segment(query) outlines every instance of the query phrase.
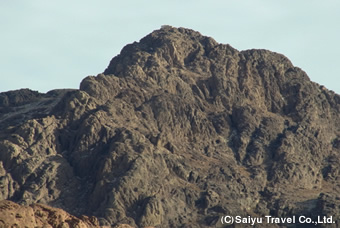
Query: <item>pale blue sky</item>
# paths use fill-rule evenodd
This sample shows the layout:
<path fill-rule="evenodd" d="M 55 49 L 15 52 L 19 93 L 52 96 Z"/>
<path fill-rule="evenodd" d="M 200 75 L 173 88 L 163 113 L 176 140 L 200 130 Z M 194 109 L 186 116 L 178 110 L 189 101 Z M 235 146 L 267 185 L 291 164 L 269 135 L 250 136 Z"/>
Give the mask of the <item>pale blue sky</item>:
<path fill-rule="evenodd" d="M 97 1 L 81 0 L 68 1 L 64 0 L 55 1 L 37 0 L 0 0 L 0 92 L 22 88 L 29 88 L 43 92 L 58 88 L 78 88 L 81 80 L 88 75 L 95 75 L 104 71 L 112 57 L 118 54 L 125 45 L 134 41 L 138 41 L 144 36 L 166 24 L 178 27 L 184 27 L 193 29 L 213 38 L 220 43 L 227 43 L 239 50 L 255 48 L 267 49 L 284 54 L 297 66 L 305 70 L 312 80 L 340 94 L 340 65 L 339 61 L 340 45 L 340 0 L 334 0 L 274 0 L 212 0 L 162 1 L 150 0 L 146 1 L 128 0 L 124 1 L 104 0 Z"/>

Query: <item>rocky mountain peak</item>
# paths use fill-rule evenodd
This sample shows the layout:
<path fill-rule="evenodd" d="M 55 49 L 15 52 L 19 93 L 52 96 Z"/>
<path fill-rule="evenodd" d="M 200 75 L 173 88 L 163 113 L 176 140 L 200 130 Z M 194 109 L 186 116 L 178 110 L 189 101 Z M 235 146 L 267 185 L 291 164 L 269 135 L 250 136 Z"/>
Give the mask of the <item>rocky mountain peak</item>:
<path fill-rule="evenodd" d="M 108 67 L 102 74 L 87 77 L 81 82 L 79 90 L 59 91 L 42 94 L 24 91 L 15 92 L 29 95 L 12 105 L 5 100 L 16 95 L 1 94 L 0 133 L 0 199 L 9 199 L 24 205 L 42 203 L 61 208 L 72 214 L 96 216 L 102 225 L 114 225 L 125 223 L 135 227 L 212 227 L 221 226 L 219 218 L 223 215 L 289 216 L 301 214 L 315 218 L 319 215 L 340 216 L 340 211 L 331 204 L 338 205 L 340 152 L 340 96 L 311 81 L 303 70 L 295 66 L 283 55 L 266 50 L 255 50 L 240 51 L 188 29 L 163 26 L 140 40 L 123 48 L 120 54 L 112 59 Z"/>
<path fill-rule="evenodd" d="M 122 74 L 124 70 L 122 66 L 137 64 L 141 67 L 151 67 L 158 63 L 165 67 L 174 67 L 183 68 L 187 64 L 193 60 L 195 56 L 200 57 L 217 45 L 217 42 L 211 38 L 203 36 L 199 33 L 189 29 L 180 28 L 176 28 L 169 26 L 165 26 L 160 29 L 153 32 L 140 40 L 140 42 L 135 42 L 126 46 L 122 49 L 121 54 L 114 58 L 112 60 L 108 67 L 104 72 L 104 74 L 114 74 L 118 76 Z M 127 65 L 127 61 L 129 61 Z"/>

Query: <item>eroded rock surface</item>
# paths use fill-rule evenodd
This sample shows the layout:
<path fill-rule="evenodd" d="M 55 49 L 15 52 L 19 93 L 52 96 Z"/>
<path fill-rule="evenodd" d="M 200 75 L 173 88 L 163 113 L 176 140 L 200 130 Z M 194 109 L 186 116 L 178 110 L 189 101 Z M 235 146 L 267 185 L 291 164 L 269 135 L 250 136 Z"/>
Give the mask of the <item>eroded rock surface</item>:
<path fill-rule="evenodd" d="M 331 225 L 339 228 L 340 116 L 340 96 L 311 81 L 304 71 L 295 66 L 283 55 L 265 50 L 254 50 L 240 51 L 188 29 L 165 26 L 140 40 L 123 48 L 121 54 L 113 58 L 104 73 L 86 78 L 82 81 L 79 90 L 55 91 L 45 94 L 17 90 L 18 98 L 12 94 L 1 94 L 0 102 L 0 199 L 9 199 L 24 205 L 39 203 L 61 208 L 74 215 L 96 216 L 102 225 L 128 224 L 134 227 L 220 227 L 219 217 L 223 215 L 263 216 L 268 215 L 283 217 L 302 214 L 314 218 L 319 215 L 334 216 L 336 223 Z M 30 94 L 23 98 L 19 94 Z"/>
<path fill-rule="evenodd" d="M 0 228 L 18 227 L 37 228 L 35 227 L 54 228 L 100 228 L 98 221 L 95 217 L 91 217 L 83 216 L 80 218 L 71 215 L 60 209 L 53 208 L 46 205 L 40 204 L 36 204 L 29 206 L 22 206 L 10 201 L 4 200 L 0 202 Z"/>

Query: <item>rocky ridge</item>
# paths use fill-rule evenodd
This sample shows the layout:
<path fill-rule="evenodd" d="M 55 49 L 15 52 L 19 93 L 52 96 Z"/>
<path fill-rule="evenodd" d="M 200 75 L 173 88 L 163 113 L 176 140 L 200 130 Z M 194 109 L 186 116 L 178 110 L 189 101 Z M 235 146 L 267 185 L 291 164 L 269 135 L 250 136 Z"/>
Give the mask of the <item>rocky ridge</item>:
<path fill-rule="evenodd" d="M 106 70 L 97 76 L 89 76 L 82 81 L 79 90 L 57 90 L 44 94 L 28 90 L 0 93 L 0 199 L 8 199 L 23 205 L 39 203 L 59 208 L 78 216 L 83 214 L 97 217 L 101 225 L 129 224 L 134 227 L 223 227 L 219 220 L 222 215 L 264 216 L 269 215 L 280 217 L 303 215 L 315 218 L 319 215 L 334 216 L 336 223 L 327 226 L 339 227 L 340 211 L 339 185 L 340 145 L 340 96 L 311 81 L 303 70 L 295 66 L 283 55 L 265 50 L 238 51 L 229 45 L 220 44 L 211 38 L 189 29 L 165 26 L 140 40 L 123 48 L 120 54 L 112 59 Z M 316 227 L 327 227 L 324 223 Z M 303 227 L 300 223 L 294 227 Z"/>

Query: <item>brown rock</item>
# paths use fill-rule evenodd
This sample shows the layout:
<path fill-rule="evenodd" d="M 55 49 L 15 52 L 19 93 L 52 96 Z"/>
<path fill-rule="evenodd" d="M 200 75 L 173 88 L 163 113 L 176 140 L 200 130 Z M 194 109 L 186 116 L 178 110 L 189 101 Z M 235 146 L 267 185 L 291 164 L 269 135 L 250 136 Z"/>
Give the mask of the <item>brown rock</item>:
<path fill-rule="evenodd" d="M 22 206 L 10 201 L 4 200 L 0 202 L 0 227 L 25 227 L 29 228 L 42 227 L 48 227 L 55 228 L 53 227 L 68 228 L 93 228 L 100 227 L 98 221 L 95 217 L 91 217 L 83 216 L 80 218 L 75 217 L 60 209 L 54 208 L 44 205 L 40 204 L 36 204 L 29 206 Z"/>
<path fill-rule="evenodd" d="M 136 42 L 125 47 L 119 55 L 113 58 L 103 74 L 87 77 L 81 82 L 80 90 L 68 91 L 58 91 L 32 96 L 13 103 L 3 101 L 0 117 L 0 197 L 24 204 L 42 203 L 61 208 L 74 215 L 86 214 L 96 216 L 102 225 L 128 224 L 133 227 L 153 226 L 158 227 L 221 227 L 219 218 L 223 215 L 263 216 L 268 215 L 283 217 L 301 214 L 315 218 L 320 214 L 339 218 L 338 206 L 340 162 L 340 96 L 309 80 L 305 72 L 295 66 L 283 55 L 265 50 L 238 51 L 229 45 L 219 44 L 211 38 L 189 29 L 166 26 Z M 334 226 L 339 226 L 338 219 Z"/>

